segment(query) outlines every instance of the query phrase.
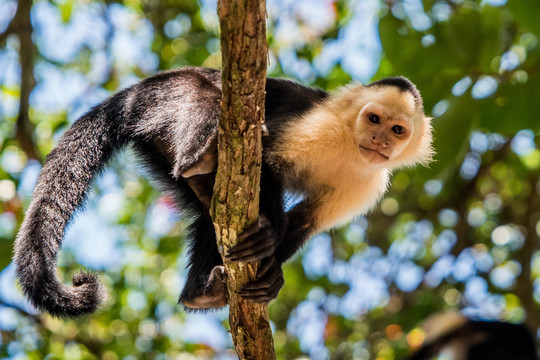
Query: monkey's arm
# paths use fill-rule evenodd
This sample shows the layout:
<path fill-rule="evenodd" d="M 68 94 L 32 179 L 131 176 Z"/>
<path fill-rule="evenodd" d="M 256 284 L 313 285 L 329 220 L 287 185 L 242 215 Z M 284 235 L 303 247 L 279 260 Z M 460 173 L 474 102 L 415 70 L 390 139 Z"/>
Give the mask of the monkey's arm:
<path fill-rule="evenodd" d="M 285 231 L 274 254 L 276 261 L 280 264 L 284 263 L 296 253 L 316 230 L 315 214 L 317 208 L 315 204 L 305 199 L 287 213 Z"/>

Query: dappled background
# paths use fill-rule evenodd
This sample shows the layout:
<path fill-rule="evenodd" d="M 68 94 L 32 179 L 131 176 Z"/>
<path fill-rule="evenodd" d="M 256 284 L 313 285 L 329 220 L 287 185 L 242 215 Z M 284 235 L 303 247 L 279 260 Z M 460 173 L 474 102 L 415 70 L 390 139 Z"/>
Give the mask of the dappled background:
<path fill-rule="evenodd" d="M 434 312 L 455 309 L 475 318 L 496 319 L 528 325 L 537 335 L 540 324 L 540 156 L 538 132 L 540 128 L 540 3 L 536 0 L 405 0 L 268 0 L 269 75 L 293 78 L 299 82 L 329 90 L 352 81 L 366 82 L 390 75 L 405 75 L 415 82 L 422 93 L 427 114 L 434 117 L 436 160 L 430 167 L 395 172 L 389 194 L 372 213 L 330 233 L 317 236 L 284 269 L 286 285 L 269 307 L 278 359 L 400 359 L 421 342 L 424 335 L 417 324 Z M 64 279 L 83 267 L 98 271 L 110 292 L 110 304 L 97 314 L 80 320 L 62 321 L 35 313 L 18 292 L 10 262 L 13 242 L 43 160 L 67 127 L 88 109 L 116 91 L 158 71 L 189 65 L 220 67 L 219 31 L 215 0 L 136 0 L 114 1 L 34 0 L 0 0 L 0 359 L 235 359 L 227 329 L 227 310 L 203 314 L 186 314 L 176 303 L 184 280 L 186 260 L 182 233 L 187 224 L 168 198 L 157 193 L 128 150 L 115 158 L 95 186 L 85 208 L 70 226 L 59 262 Z"/>

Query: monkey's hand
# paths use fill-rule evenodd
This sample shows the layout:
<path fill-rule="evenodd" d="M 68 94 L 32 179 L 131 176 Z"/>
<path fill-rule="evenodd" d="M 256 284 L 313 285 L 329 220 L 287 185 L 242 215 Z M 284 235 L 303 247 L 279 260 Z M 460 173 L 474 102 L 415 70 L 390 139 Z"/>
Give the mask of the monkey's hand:
<path fill-rule="evenodd" d="M 283 271 L 282 273 L 281 265 L 276 261 L 275 257 L 271 256 L 263 260 L 260 268 L 257 274 L 258 279 L 250 283 L 245 285 L 239 293 L 239 294 L 243 299 L 265 304 L 276 298 L 280 290 L 284 284 Z"/>
<path fill-rule="evenodd" d="M 225 256 L 227 260 L 237 262 L 253 262 L 260 261 L 274 254 L 277 247 L 277 238 L 271 224 L 264 215 L 260 215 L 256 224 L 249 228 L 239 236 L 239 243 L 231 248 Z"/>
<path fill-rule="evenodd" d="M 226 257 L 228 260 L 238 262 L 250 262 L 261 261 L 261 265 L 257 274 L 257 280 L 245 285 L 239 293 L 242 298 L 259 303 L 267 303 L 276 298 L 281 288 L 284 284 L 283 274 L 280 263 L 273 256 L 277 246 L 277 236 L 270 222 L 265 216 L 261 214 L 257 223 L 248 229 L 239 236 L 239 243 L 230 249 Z"/>

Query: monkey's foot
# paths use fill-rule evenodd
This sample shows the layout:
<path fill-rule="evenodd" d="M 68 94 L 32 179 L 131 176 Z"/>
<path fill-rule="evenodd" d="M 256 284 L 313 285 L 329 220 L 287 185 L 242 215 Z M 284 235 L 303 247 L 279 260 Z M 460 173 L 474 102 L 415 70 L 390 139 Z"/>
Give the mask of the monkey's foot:
<path fill-rule="evenodd" d="M 219 308 L 227 305 L 226 275 L 224 266 L 215 266 L 212 270 L 205 286 L 194 294 L 182 294 L 180 301 L 187 309 L 204 309 Z"/>
<path fill-rule="evenodd" d="M 264 215 L 260 215 L 257 223 L 248 229 L 239 236 L 239 243 L 231 248 L 227 253 L 226 258 L 231 261 L 238 262 L 252 262 L 259 261 L 274 254 L 277 244 L 276 237 L 271 224 Z"/>

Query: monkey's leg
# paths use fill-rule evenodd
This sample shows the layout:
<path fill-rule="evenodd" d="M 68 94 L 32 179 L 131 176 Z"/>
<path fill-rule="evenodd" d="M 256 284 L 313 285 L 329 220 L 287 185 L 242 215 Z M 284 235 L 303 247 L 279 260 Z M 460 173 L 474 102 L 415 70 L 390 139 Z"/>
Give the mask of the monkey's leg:
<path fill-rule="evenodd" d="M 189 255 L 189 270 L 185 285 L 179 300 L 186 308 L 200 309 L 205 308 L 218 308 L 227 304 L 227 295 L 224 280 L 224 276 L 221 258 L 218 252 L 215 237 L 214 228 L 208 212 L 215 175 L 212 169 L 214 156 L 211 150 L 188 169 L 189 178 L 171 176 L 171 166 L 174 162 L 174 155 L 171 151 L 172 145 L 159 139 L 151 143 L 140 142 L 136 148 L 150 167 L 153 175 L 157 178 L 164 191 L 174 194 L 177 203 L 180 209 L 196 214 L 196 219 L 190 226 L 187 232 L 190 244 Z"/>
<path fill-rule="evenodd" d="M 206 152 L 194 163 L 188 168 L 181 173 L 181 176 L 185 178 L 190 178 L 194 176 L 208 174 L 215 172 L 217 165 L 217 137 L 211 144 Z"/>
<path fill-rule="evenodd" d="M 215 172 L 193 175 L 184 179 L 202 204 L 202 213 L 199 217 L 190 227 L 188 231 L 192 239 L 191 243 L 189 264 L 190 268 L 184 288 L 180 297 L 180 301 L 185 307 L 194 309 L 217 308 L 225 306 L 227 302 L 226 275 L 217 246 L 214 227 L 209 214 L 209 209 L 215 177 Z"/>
<path fill-rule="evenodd" d="M 186 308 L 199 309 L 224 307 L 227 303 L 227 293 L 224 269 L 217 247 L 214 230 L 211 219 L 208 215 L 202 215 L 191 225 L 189 230 L 192 240 L 190 249 L 189 270 L 185 285 L 179 300 Z"/>

